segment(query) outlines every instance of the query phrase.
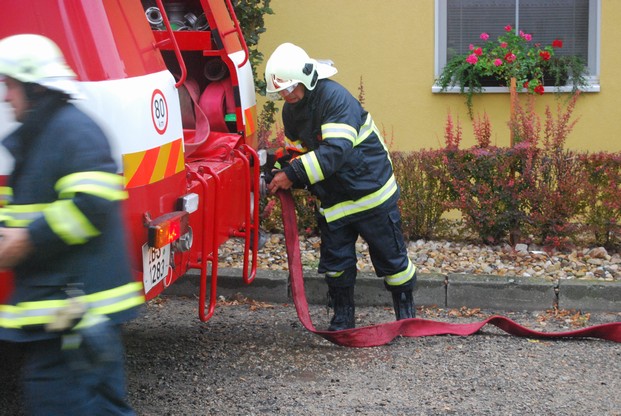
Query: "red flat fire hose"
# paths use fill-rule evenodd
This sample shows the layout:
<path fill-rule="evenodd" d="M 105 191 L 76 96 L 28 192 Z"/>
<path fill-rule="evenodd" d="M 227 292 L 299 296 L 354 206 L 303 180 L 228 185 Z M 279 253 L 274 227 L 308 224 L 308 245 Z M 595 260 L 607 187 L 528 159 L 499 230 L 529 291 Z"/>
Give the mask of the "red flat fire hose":
<path fill-rule="evenodd" d="M 520 325 L 508 318 L 501 316 L 493 316 L 481 322 L 457 324 L 414 318 L 339 331 L 319 331 L 315 329 L 311 319 L 305 294 L 294 201 L 290 191 L 279 190 L 278 194 L 281 204 L 292 293 L 299 320 L 307 330 L 324 338 L 329 341 L 342 346 L 353 347 L 370 347 L 383 345 L 388 343 L 398 336 L 415 337 L 438 335 L 453 335 L 466 336 L 474 334 L 487 324 L 491 324 L 512 335 L 533 338 L 579 338 L 586 337 L 599 338 L 616 342 L 621 342 L 621 322 L 610 323 L 593 326 L 571 331 L 546 333 L 529 329 Z"/>

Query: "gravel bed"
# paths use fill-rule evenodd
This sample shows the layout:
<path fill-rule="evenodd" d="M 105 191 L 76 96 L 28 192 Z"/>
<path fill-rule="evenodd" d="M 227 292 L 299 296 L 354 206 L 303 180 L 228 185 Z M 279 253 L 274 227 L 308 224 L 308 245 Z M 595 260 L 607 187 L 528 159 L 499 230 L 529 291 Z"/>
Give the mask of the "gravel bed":
<path fill-rule="evenodd" d="M 420 273 L 437 273 L 444 274 L 461 273 L 506 276 L 536 277 L 554 281 L 562 279 L 589 279 L 609 281 L 621 281 L 621 255 L 617 253 L 609 253 L 602 247 L 576 249 L 568 253 L 558 253 L 548 254 L 538 246 L 521 244 L 515 246 L 505 245 L 490 246 L 448 241 L 419 241 L 408 242 L 408 251 L 411 259 L 417 266 Z M 265 245 L 259 252 L 258 261 L 258 268 L 277 270 L 285 270 L 287 266 L 284 235 L 280 234 L 270 234 Z M 233 238 L 219 248 L 220 267 L 243 267 L 243 241 Z M 319 259 L 320 238 L 300 236 L 301 256 L 304 268 L 316 269 Z M 367 272 L 373 271 L 368 252 L 367 244 L 361 239 L 357 242 L 358 269 Z"/>

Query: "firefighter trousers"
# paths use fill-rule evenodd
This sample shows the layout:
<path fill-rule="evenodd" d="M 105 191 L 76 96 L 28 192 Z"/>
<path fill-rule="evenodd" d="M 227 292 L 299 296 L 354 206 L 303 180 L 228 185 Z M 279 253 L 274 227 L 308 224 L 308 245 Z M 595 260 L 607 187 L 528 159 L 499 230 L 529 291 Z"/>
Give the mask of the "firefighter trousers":
<path fill-rule="evenodd" d="M 331 229 L 326 222 L 324 217 L 318 214 L 318 223 L 321 234 L 320 259 L 318 273 L 326 273 L 326 281 L 329 286 L 338 287 L 347 287 L 355 285 L 357 260 L 356 245 L 359 235 L 365 240 L 369 248 L 369 254 L 377 276 L 383 277 L 388 290 L 397 292 L 413 290 L 416 280 L 415 268 L 409 259 L 401 227 L 401 217 L 396 202 L 390 204 L 386 207 L 381 207 L 370 211 L 368 215 L 361 219 L 350 223 L 336 229 Z M 398 279 L 390 280 L 397 275 Z"/>
<path fill-rule="evenodd" d="M 120 327 L 109 322 L 96 325 L 80 335 L 81 339 L 79 345 L 73 346 L 63 337 L 40 341 L 25 343 L 26 355 L 23 369 L 24 403 L 28 415 L 124 415 L 135 415 L 127 400 L 124 360 L 124 351 Z"/>

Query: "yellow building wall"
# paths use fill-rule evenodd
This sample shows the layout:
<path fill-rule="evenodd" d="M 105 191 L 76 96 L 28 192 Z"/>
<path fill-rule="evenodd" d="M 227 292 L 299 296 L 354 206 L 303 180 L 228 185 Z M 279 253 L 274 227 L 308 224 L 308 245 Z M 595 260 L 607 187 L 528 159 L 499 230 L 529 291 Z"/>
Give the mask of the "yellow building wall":
<path fill-rule="evenodd" d="M 357 98 L 361 82 L 364 89 L 364 105 L 391 144 L 392 149 L 407 151 L 425 148 L 437 148 L 444 144 L 444 129 L 448 113 L 461 122 L 464 136 L 462 148 L 475 144 L 470 120 L 461 94 L 431 93 L 434 78 L 434 46 L 435 0 L 271 0 L 270 5 L 275 14 L 265 16 L 266 31 L 260 38 L 259 49 L 267 60 L 274 49 L 283 42 L 291 42 L 305 49 L 310 56 L 317 59 L 332 59 L 340 72 L 332 78 L 345 86 Z M 621 56 L 619 44 L 621 37 L 621 0 L 602 0 L 601 15 L 600 93 L 582 93 L 573 115 L 580 118 L 567 141 L 567 148 L 585 151 L 621 151 L 621 77 Z M 478 95 L 474 97 L 474 112 L 480 114 L 487 113 L 492 123 L 492 143 L 501 146 L 508 146 L 509 93 Z M 549 105 L 555 114 L 558 100 L 556 94 L 549 93 L 537 98 L 538 111 L 543 121 L 545 107 Z M 256 70 L 263 77 L 265 62 Z M 259 100 L 260 107 L 264 101 L 261 96 Z"/>

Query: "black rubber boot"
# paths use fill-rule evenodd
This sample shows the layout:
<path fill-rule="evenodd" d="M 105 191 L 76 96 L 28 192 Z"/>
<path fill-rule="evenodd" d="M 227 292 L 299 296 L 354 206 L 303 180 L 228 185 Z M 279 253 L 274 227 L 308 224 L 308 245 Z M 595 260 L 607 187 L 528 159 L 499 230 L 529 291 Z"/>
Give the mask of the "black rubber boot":
<path fill-rule="evenodd" d="M 354 292 L 354 286 L 350 287 L 329 287 L 328 297 L 329 296 L 329 306 L 332 306 L 334 310 L 334 314 L 330 322 L 330 325 L 327 331 L 336 331 L 355 327 L 355 315 Z"/>
<path fill-rule="evenodd" d="M 392 295 L 394 311 L 395 311 L 396 320 L 406 319 L 415 317 L 415 310 L 412 291 L 398 292 L 393 292 Z"/>

